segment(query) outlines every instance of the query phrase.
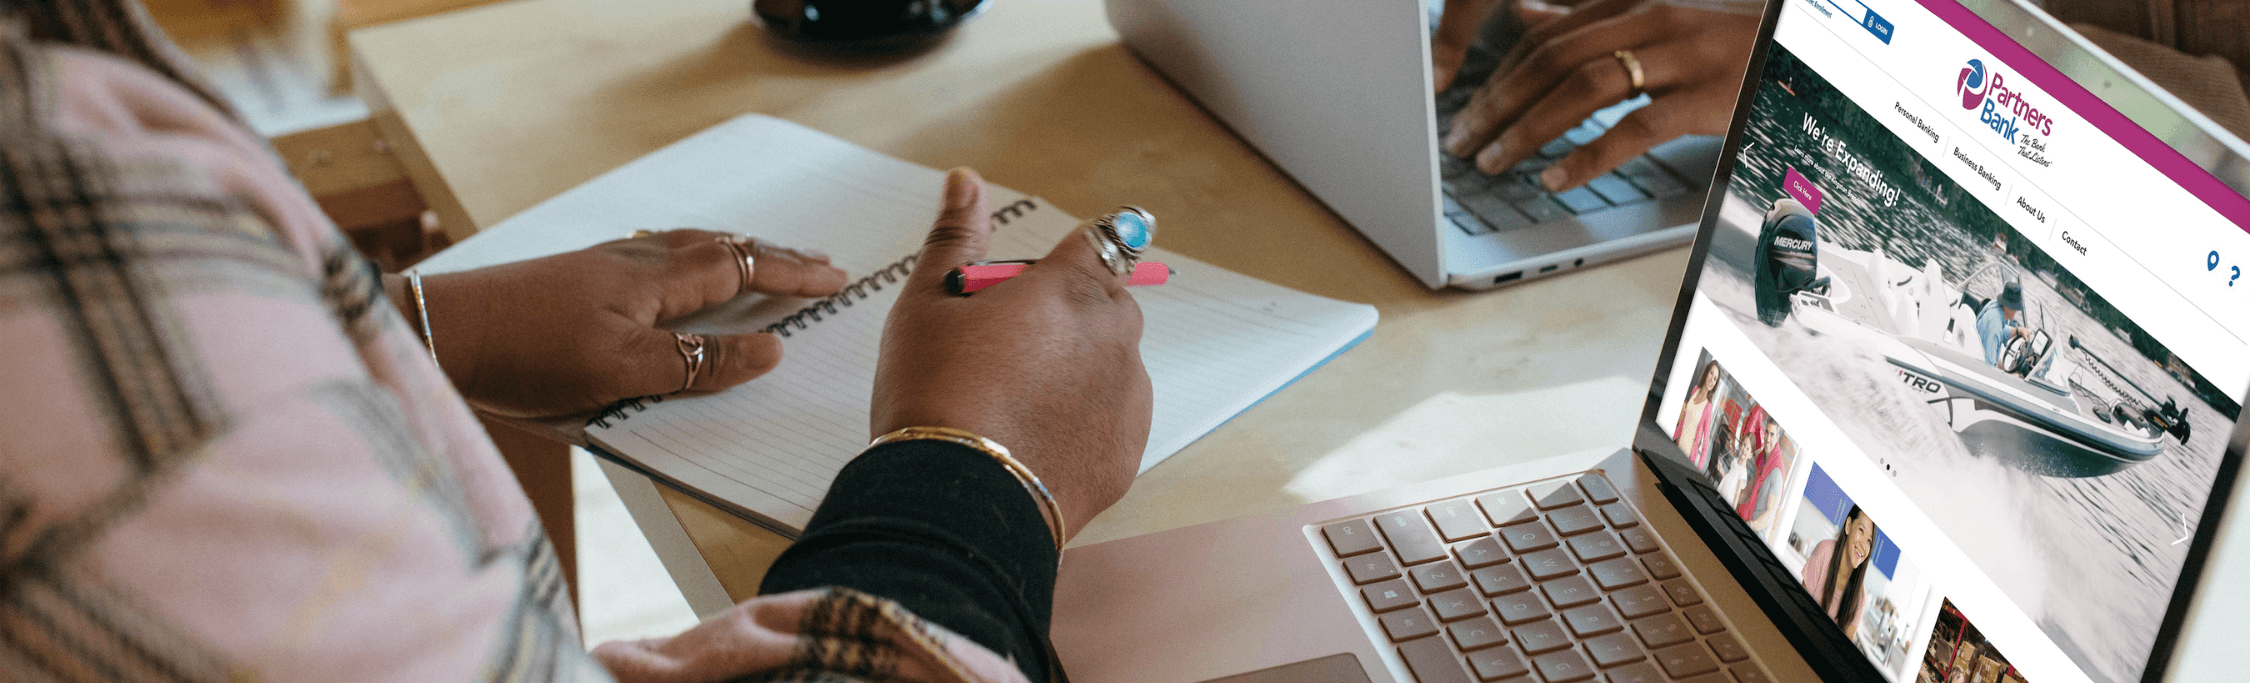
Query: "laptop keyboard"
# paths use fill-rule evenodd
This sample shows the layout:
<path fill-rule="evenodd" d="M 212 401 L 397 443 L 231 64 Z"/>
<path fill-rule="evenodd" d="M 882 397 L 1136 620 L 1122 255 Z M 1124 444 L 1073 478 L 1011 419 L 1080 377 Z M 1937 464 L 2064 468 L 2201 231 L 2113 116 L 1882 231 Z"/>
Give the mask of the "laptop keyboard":
<path fill-rule="evenodd" d="M 1473 681 L 1651 683 L 1767 683 L 1768 676 L 1640 517 L 1597 472 L 1325 523 L 1319 530 L 1350 586 L 1345 589 L 1373 621 L 1369 636 L 1394 650 L 1419 683 L 1469 683 Z"/>
<path fill-rule="evenodd" d="M 1603 211 L 1610 208 L 1685 195 L 1695 186 L 1651 154 L 1637 157 L 1582 186 L 1560 193 L 1549 192 L 1539 183 L 1538 174 L 1552 163 L 1599 136 L 1628 113 L 1648 103 L 1646 95 L 1598 111 L 1582 123 L 1542 147 L 1535 155 L 1494 176 L 1477 171 L 1471 160 L 1438 154 L 1445 214 L 1456 227 L 1473 236 Z M 1462 85 L 1437 96 L 1438 131 L 1449 131 L 1454 114 L 1465 107 L 1476 87 Z"/>

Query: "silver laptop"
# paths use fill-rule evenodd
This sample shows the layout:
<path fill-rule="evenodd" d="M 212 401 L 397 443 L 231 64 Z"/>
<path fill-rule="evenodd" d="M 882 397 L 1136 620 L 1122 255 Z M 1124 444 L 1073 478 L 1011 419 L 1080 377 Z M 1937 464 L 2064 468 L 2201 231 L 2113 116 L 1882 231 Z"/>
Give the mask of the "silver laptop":
<path fill-rule="evenodd" d="M 1601 133 L 1648 99 L 1642 97 L 1602 110 L 1513 169 L 1489 176 L 1438 150 L 1438 137 L 1519 32 L 1500 11 L 1463 68 L 1460 85 L 1433 98 L 1428 40 L 1434 18 L 1415 2 L 1108 0 L 1108 15 L 1128 46 L 1426 285 L 1484 290 L 1689 243 L 1718 150 L 1718 139 L 1694 135 L 1668 142 L 1579 188 L 1550 193 L 1535 182 L 1539 169 Z"/>
<path fill-rule="evenodd" d="M 2241 409 L 2250 384 L 2250 301 L 2230 279 L 2250 258 L 2250 201 L 2238 190 L 2246 146 L 2180 109 L 2135 110 L 2130 119 L 2102 99 L 2139 80 L 2069 38 L 2028 49 L 2008 35 L 2058 36 L 2051 19 L 2010 3 L 1979 2 L 1982 18 L 1950 0 L 1870 0 L 1842 5 L 1790 0 L 1769 7 L 1671 326 L 1632 445 L 1586 472 L 1505 468 L 1072 550 L 1065 555 L 1054 608 L 1053 642 L 1071 681 L 1173 683 L 1575 681 L 2127 682 L 2164 680 L 2250 437 Z M 2150 266 L 2183 256 L 2204 268 Z"/>

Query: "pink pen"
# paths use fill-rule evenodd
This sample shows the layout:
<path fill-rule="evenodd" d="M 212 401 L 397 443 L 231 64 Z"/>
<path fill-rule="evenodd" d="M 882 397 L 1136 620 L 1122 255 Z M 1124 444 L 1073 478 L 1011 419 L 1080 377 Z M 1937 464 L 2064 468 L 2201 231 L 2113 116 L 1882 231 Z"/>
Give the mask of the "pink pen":
<path fill-rule="evenodd" d="M 1001 283 L 1022 273 L 1026 267 L 1037 260 L 1011 260 L 975 261 L 950 271 L 945 278 L 945 285 L 948 291 L 957 295 L 965 295 Z M 1173 271 L 1162 263 L 1145 262 L 1136 265 L 1126 284 L 1130 286 L 1165 284 Z"/>

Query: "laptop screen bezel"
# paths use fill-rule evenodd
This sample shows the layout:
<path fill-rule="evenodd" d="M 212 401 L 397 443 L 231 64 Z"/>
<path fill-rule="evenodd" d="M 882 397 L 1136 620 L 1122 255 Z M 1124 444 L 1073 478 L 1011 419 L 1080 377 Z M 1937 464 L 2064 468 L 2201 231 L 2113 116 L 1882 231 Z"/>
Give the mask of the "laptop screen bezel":
<path fill-rule="evenodd" d="M 1634 439 L 1634 452 L 1655 475 L 1660 489 L 1750 596 L 1781 629 L 1808 665 L 1826 681 L 1882 682 L 1887 680 L 1806 592 L 1765 544 L 1742 541 L 1753 533 L 1733 509 L 1709 502 L 1719 500 L 1702 474 L 1682 464 L 1687 460 L 1664 430 L 1658 416 L 1714 236 L 1723 199 L 1732 179 L 1761 75 L 1785 0 L 1768 0 L 1718 162 L 1707 191 L 1703 214 Z M 2150 683 L 2162 680 L 2179 649 L 2178 642 L 2231 499 L 2250 439 L 2250 412 L 2238 420 L 2221 458 L 2212 490 L 2195 532 L 2141 680 Z"/>

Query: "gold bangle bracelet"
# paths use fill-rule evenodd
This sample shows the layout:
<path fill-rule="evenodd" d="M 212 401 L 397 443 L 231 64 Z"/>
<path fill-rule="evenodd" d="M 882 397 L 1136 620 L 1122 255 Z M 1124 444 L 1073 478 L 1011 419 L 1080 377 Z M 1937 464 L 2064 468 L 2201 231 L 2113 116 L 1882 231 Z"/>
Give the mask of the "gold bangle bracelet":
<path fill-rule="evenodd" d="M 421 333 L 434 365 L 438 363 L 438 358 L 434 348 L 434 336 L 430 327 L 427 307 L 421 275 L 418 270 L 407 272 L 410 290 L 419 320 Z"/>
<path fill-rule="evenodd" d="M 1059 557 L 1065 541 L 1064 530 L 1066 526 L 1057 501 L 1034 473 L 1013 457 L 1009 450 L 998 443 L 969 431 L 944 427 L 907 427 L 877 437 L 870 441 L 869 448 L 900 441 L 921 440 L 939 440 L 970 447 L 986 453 L 1005 467 L 1027 491 L 1035 496 L 1050 516 L 1049 520 L 1055 546 Z"/>

